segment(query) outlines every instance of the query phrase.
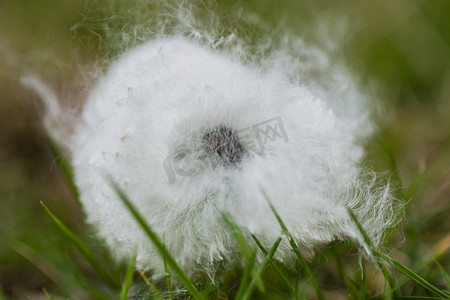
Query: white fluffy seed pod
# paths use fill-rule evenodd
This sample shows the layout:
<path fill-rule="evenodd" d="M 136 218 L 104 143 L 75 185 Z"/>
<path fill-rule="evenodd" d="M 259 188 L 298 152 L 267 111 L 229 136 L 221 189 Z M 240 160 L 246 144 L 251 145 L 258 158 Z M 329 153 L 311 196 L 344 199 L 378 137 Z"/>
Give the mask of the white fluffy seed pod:
<path fill-rule="evenodd" d="M 100 80 L 90 94 L 68 145 L 82 202 L 87 218 L 119 259 L 128 258 L 136 248 L 138 263 L 160 275 L 164 272 L 163 261 L 155 248 L 120 201 L 104 176 L 108 173 L 124 190 L 146 220 L 160 237 L 164 234 L 167 249 L 190 276 L 205 274 L 213 277 L 216 273 L 240 262 L 239 248 L 220 212 L 228 212 L 240 227 L 248 240 L 249 245 L 254 245 L 250 234 L 254 234 L 269 249 L 281 233 L 281 228 L 268 205 L 263 190 L 279 213 L 305 256 L 311 258 L 318 247 L 334 240 L 353 240 L 365 247 L 360 233 L 348 215 L 347 206 L 353 210 L 375 244 L 379 244 L 386 228 L 393 224 L 394 201 L 388 186 L 376 187 L 374 175 L 359 165 L 363 155 L 363 147 L 357 142 L 372 131 L 365 102 L 349 75 L 339 69 L 327 69 L 328 63 L 314 66 L 323 73 L 339 70 L 332 76 L 334 83 L 317 80 L 301 82 L 302 76 L 296 73 L 307 63 L 283 48 L 262 59 L 244 62 L 245 48 L 233 46 L 220 48 L 195 38 L 174 34 L 169 37 L 157 37 L 123 54 Z M 288 264 L 295 258 L 288 243 L 283 241 L 275 254 L 277 259 Z"/>

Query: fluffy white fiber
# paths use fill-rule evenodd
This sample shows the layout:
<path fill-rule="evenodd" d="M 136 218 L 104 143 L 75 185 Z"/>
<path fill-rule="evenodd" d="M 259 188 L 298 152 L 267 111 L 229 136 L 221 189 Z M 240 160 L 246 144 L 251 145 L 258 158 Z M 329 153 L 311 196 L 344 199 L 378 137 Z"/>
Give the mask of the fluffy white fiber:
<path fill-rule="evenodd" d="M 86 218 L 119 259 L 129 258 L 136 247 L 138 264 L 160 275 L 164 273 L 163 260 L 123 205 L 105 178 L 108 173 L 120 185 L 159 236 L 165 235 L 166 247 L 190 276 L 205 274 L 212 276 L 240 262 L 239 247 L 221 215 L 221 211 L 227 211 L 242 229 L 250 245 L 255 245 L 249 234 L 255 235 L 269 249 L 282 232 L 263 195 L 264 190 L 284 221 L 306 257 L 311 258 L 318 247 L 335 240 L 352 240 L 364 247 L 363 239 L 347 212 L 346 207 L 352 208 L 376 246 L 380 243 L 386 229 L 394 223 L 395 207 L 389 186 L 375 185 L 375 175 L 360 166 L 364 151 L 359 142 L 373 131 L 366 100 L 346 70 L 329 62 L 326 54 L 306 45 L 299 39 L 290 38 L 256 59 L 252 58 L 258 45 L 247 48 L 243 38 L 233 35 L 221 36 L 218 30 L 181 31 L 185 20 L 167 34 L 159 34 L 123 54 L 98 81 L 97 85 L 90 93 L 68 144 Z M 274 256 L 289 265 L 295 257 L 288 243 L 283 241 Z M 42 84 L 27 81 L 39 89 Z"/>

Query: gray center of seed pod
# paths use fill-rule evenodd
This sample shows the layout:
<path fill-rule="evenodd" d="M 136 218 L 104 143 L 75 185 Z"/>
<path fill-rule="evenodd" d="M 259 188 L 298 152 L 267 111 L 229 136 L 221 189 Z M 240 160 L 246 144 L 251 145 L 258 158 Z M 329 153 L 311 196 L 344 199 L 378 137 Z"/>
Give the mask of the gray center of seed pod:
<path fill-rule="evenodd" d="M 203 136 L 203 141 L 206 147 L 208 152 L 212 153 L 217 155 L 223 165 L 227 166 L 231 166 L 236 165 L 242 160 L 244 153 L 244 148 L 240 142 L 237 133 L 232 128 L 223 125 L 219 125 L 212 128 L 206 131 Z"/>

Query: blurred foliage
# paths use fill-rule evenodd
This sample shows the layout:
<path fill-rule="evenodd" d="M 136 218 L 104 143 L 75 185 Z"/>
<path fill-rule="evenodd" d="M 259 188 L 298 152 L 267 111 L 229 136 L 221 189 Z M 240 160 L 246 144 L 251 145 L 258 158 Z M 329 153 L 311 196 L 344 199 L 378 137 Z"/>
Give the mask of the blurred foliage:
<path fill-rule="evenodd" d="M 270 26 L 275 27 L 282 23 L 297 34 L 320 43 L 320 36 L 315 35 L 317 20 L 324 17 L 345 16 L 351 25 L 348 40 L 343 41 L 344 57 L 366 85 L 375 84 L 377 93 L 383 104 L 380 132 L 367 144 L 368 155 L 367 160 L 377 171 L 389 171 L 398 177 L 403 187 L 409 186 L 420 173 L 424 174 L 408 207 L 407 216 L 394 241 L 392 255 L 441 288 L 445 286 L 441 270 L 450 270 L 450 217 L 450 76 L 450 0 L 353 1 L 347 0 L 325 1 L 263 0 L 233 1 L 220 1 L 219 7 L 224 11 L 241 8 L 244 15 L 257 15 Z M 80 66 L 104 56 L 111 55 L 111 49 L 101 45 L 103 29 L 75 28 L 81 22 L 111 17 L 91 7 L 105 5 L 106 1 L 60 0 L 0 0 L 0 235 L 0 292 L 13 299 L 39 298 L 45 299 L 42 289 L 75 299 L 89 299 L 91 294 L 102 295 L 101 280 L 47 216 L 38 202 L 44 201 L 58 217 L 85 240 L 106 265 L 112 265 L 102 244 L 93 238 L 89 228 L 84 225 L 82 212 L 57 166 L 58 157 L 53 156 L 39 121 L 39 102 L 17 82 L 21 74 L 37 72 L 58 89 L 64 89 L 64 83 L 76 80 Z M 345 287 L 339 279 L 339 268 L 323 261 L 325 256 L 320 256 L 313 263 L 315 274 L 324 287 L 326 296 L 332 299 L 346 299 Z M 342 258 L 343 268 L 350 273 L 356 271 L 352 268 L 355 258 L 349 251 L 348 245 L 336 245 L 324 253 L 331 258 L 337 252 Z M 380 273 L 367 265 L 367 290 L 380 291 Z M 278 277 L 267 274 L 273 280 L 265 296 L 269 299 L 276 299 L 277 289 L 284 289 Z M 111 272 L 125 276 L 124 266 L 114 266 Z M 438 257 L 439 264 L 426 261 Z M 232 276 L 228 280 L 232 283 L 237 279 Z M 410 285 L 409 290 L 418 288 Z M 307 290 L 312 287 L 301 286 Z"/>

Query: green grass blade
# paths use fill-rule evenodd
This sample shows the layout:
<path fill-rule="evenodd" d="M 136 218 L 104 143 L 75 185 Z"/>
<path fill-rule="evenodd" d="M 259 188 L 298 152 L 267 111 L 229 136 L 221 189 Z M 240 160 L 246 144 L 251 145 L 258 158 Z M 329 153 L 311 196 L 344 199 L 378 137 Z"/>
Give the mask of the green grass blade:
<path fill-rule="evenodd" d="M 399 189 L 395 189 L 395 196 L 400 199 L 404 199 L 404 193 L 402 187 L 403 185 L 400 177 L 398 172 L 398 168 L 396 160 L 396 155 L 394 150 L 393 139 L 390 135 L 388 131 L 385 130 L 381 131 L 381 135 L 378 138 L 378 142 L 386 158 L 390 168 L 392 174 L 392 178 L 391 182 Z"/>
<path fill-rule="evenodd" d="M 350 284 L 356 289 L 358 290 L 362 287 L 361 286 L 358 282 L 351 278 L 347 276 L 347 279 Z"/>
<path fill-rule="evenodd" d="M 260 277 L 256 272 L 255 267 L 254 269 L 255 252 L 251 250 L 247 243 L 243 233 L 230 214 L 226 212 L 222 212 L 222 216 L 225 221 L 230 228 L 232 233 L 235 237 L 247 261 L 246 269 L 244 273 L 243 280 L 241 280 L 241 284 L 239 290 L 237 294 L 236 299 L 240 299 L 244 292 L 244 290 L 250 278 L 250 275 L 257 280 L 257 285 L 260 290 L 264 289 L 263 281 Z"/>
<path fill-rule="evenodd" d="M 101 265 L 86 245 L 65 225 L 51 212 L 45 204 L 41 200 L 41 205 L 43 206 L 47 213 L 51 218 L 63 234 L 65 234 L 73 243 L 88 262 L 93 268 L 100 276 L 106 284 L 115 290 L 119 290 L 120 286 L 108 273 Z"/>
<path fill-rule="evenodd" d="M 98 300 L 111 300 L 113 297 L 111 294 L 106 292 L 100 287 L 94 288 L 96 287 L 92 287 L 89 291 L 91 294 L 93 299 Z M 114 298 L 115 298 L 116 294 L 114 294 Z"/>
<path fill-rule="evenodd" d="M 351 218 L 356 225 L 361 234 L 362 235 L 365 242 L 370 249 L 372 253 L 372 255 L 376 256 L 376 249 L 373 243 L 360 223 L 353 211 L 349 208 L 347 208 L 347 210 Z"/>
<path fill-rule="evenodd" d="M 40 254 L 34 249 L 29 245 L 18 240 L 12 239 L 5 242 L 7 246 L 30 262 L 57 285 L 62 286 L 64 281 L 63 279 L 64 275 L 61 271 L 48 260 Z"/>
<path fill-rule="evenodd" d="M 411 183 L 405 193 L 403 199 L 405 202 L 410 201 L 415 194 L 418 187 L 422 181 L 424 177 L 425 173 L 425 170 L 420 170 Z"/>
<path fill-rule="evenodd" d="M 132 215 L 135 220 L 140 226 L 156 248 L 162 257 L 166 259 L 168 264 L 174 273 L 175 273 L 191 295 L 196 299 L 204 299 L 203 295 L 202 295 L 190 280 L 180 266 L 176 262 L 172 256 L 165 248 L 163 244 L 160 240 L 157 234 L 155 233 L 137 210 L 123 191 L 116 183 L 110 180 L 111 185 L 119 197 L 119 198 L 128 210 Z"/>
<path fill-rule="evenodd" d="M 361 282 L 359 292 L 358 299 L 366 299 L 367 297 L 367 281 L 365 265 L 365 261 L 363 262 L 361 262 Z"/>
<path fill-rule="evenodd" d="M 245 293 L 247 287 L 250 280 L 251 274 L 254 270 L 254 264 L 255 260 L 253 258 L 251 261 L 247 262 L 247 264 L 242 277 L 238 291 L 235 297 L 236 300 L 241 300 L 243 296 Z"/>
<path fill-rule="evenodd" d="M 254 254 L 252 252 L 249 247 L 243 234 L 239 227 L 235 222 L 230 214 L 226 212 L 222 212 L 222 216 L 225 221 L 230 228 L 232 233 L 235 237 L 245 257 L 248 262 L 253 259 Z"/>
<path fill-rule="evenodd" d="M 285 282 L 286 285 L 293 294 L 295 295 L 295 291 L 294 287 L 290 281 L 283 272 L 273 260 L 274 259 L 270 258 L 269 261 L 274 269 L 279 275 L 281 279 Z M 251 235 L 257 245 L 266 257 L 269 253 L 268 252 L 260 242 L 254 234 Z"/>
<path fill-rule="evenodd" d="M 43 292 L 48 300 L 54 300 L 54 298 L 49 294 L 45 288 L 43 288 Z"/>
<path fill-rule="evenodd" d="M 313 274 L 308 264 L 301 253 L 297 245 L 289 231 L 273 205 L 265 192 L 263 191 L 264 196 L 271 209 L 275 216 L 283 231 L 301 264 L 310 282 L 313 286 L 317 294 L 318 299 L 322 300 L 326 298 L 323 292 Z"/>
<path fill-rule="evenodd" d="M 391 299 L 392 295 L 396 290 L 392 288 L 395 286 L 394 281 L 383 262 L 378 252 L 370 238 L 360 223 L 353 211 L 349 208 L 347 208 L 348 213 L 362 235 L 365 242 L 370 249 L 372 254 L 376 259 L 377 263 L 381 270 L 386 281 L 384 294 L 387 299 Z"/>
<path fill-rule="evenodd" d="M 97 289 L 90 289 L 90 292 L 93 298 L 93 299 L 98 300 L 111 300 L 111 295 L 109 295 Z"/>
<path fill-rule="evenodd" d="M 236 241 L 241 249 L 244 256 L 247 262 L 241 281 L 238 291 L 235 298 L 238 299 L 242 299 L 248 284 L 250 280 L 251 274 L 253 277 L 258 279 L 258 285 L 260 288 L 264 288 L 261 278 L 256 274 L 255 265 L 255 254 L 248 245 L 243 233 L 230 214 L 226 212 L 222 212 L 222 217 L 230 228 L 231 232 L 236 239 Z"/>
<path fill-rule="evenodd" d="M 112 293 L 115 295 L 119 292 L 113 291 L 111 294 L 111 291 L 107 290 L 102 286 L 92 280 L 92 278 L 80 277 L 84 274 L 79 273 L 77 269 L 76 271 L 80 274 L 74 276 L 78 278 L 77 282 L 77 286 L 79 286 L 79 289 L 89 294 L 92 299 L 99 300 L 111 300 L 112 294 Z"/>
<path fill-rule="evenodd" d="M 153 285 L 149 279 L 142 270 L 138 268 L 137 270 L 142 279 L 144 280 L 147 285 L 150 289 L 154 297 L 159 300 L 163 300 L 164 299 L 159 290 Z"/>
<path fill-rule="evenodd" d="M 400 192 L 398 196 L 401 196 L 402 201 L 405 205 L 409 203 L 415 194 L 418 187 L 422 181 L 426 170 L 420 170 L 404 193 Z M 390 244 L 394 236 L 395 231 L 396 231 L 398 226 L 394 226 L 386 230 L 384 245 L 386 248 Z M 395 224 L 400 224 L 401 221 L 406 211 L 399 209 L 395 217 Z M 405 206 L 406 208 L 409 206 Z"/>
<path fill-rule="evenodd" d="M 211 283 L 209 284 L 203 288 L 201 292 L 204 297 L 208 299 L 212 299 L 211 298 L 215 299 L 213 295 L 212 294 L 218 292 L 217 285 L 213 283 Z"/>
<path fill-rule="evenodd" d="M 450 243 L 450 233 L 441 239 L 435 246 L 431 254 L 426 257 L 420 262 L 416 262 L 414 265 L 414 269 L 416 273 L 421 272 L 427 268 L 431 268 L 432 263 L 438 263 L 438 259 L 448 251 Z M 409 283 L 409 278 L 404 278 L 400 284 L 400 288 Z M 443 273 L 443 279 L 448 281 L 448 274 Z M 448 287 L 450 284 L 447 283 Z"/>
<path fill-rule="evenodd" d="M 68 184 L 70 189 L 77 200 L 79 199 L 79 193 L 78 188 L 75 183 L 73 170 L 71 165 L 68 162 L 66 158 L 58 146 L 54 141 L 48 134 L 46 139 L 48 143 L 55 158 L 55 160 L 65 179 Z"/>
<path fill-rule="evenodd" d="M 413 271 L 396 260 L 378 251 L 378 255 L 387 261 L 391 264 L 398 270 L 415 282 L 421 286 L 437 296 L 442 297 L 447 297 L 448 299 L 449 295 L 446 292 L 439 289 L 427 281 L 419 275 Z"/>
<path fill-rule="evenodd" d="M 446 292 L 439 289 L 434 286 L 424 279 L 419 275 L 399 262 L 392 258 L 382 253 L 377 250 L 357 219 L 352 210 L 348 208 L 349 213 L 351 217 L 358 227 L 358 228 L 363 236 L 366 243 L 371 250 L 374 256 L 380 259 L 387 261 L 392 265 L 398 270 L 415 282 L 424 288 L 431 292 L 437 296 L 442 297 L 449 297 Z M 396 289 L 392 290 L 393 284 L 393 280 L 388 274 L 387 270 L 380 260 L 377 260 L 380 267 L 389 285 L 391 285 L 387 287 L 392 291 Z"/>
<path fill-rule="evenodd" d="M 358 289 L 357 287 L 356 289 L 354 284 L 348 280 L 350 278 L 349 277 L 345 275 L 344 268 L 344 267 L 340 258 L 339 254 L 336 249 L 336 246 L 332 246 L 330 250 L 336 264 L 336 268 L 339 276 L 341 280 L 345 285 L 349 294 L 349 298 L 351 295 L 354 299 L 358 299 L 358 296 L 365 292 L 365 286 L 361 289 L 360 289 L 358 284 L 357 283 Z M 360 295 L 359 299 L 363 299 Z M 363 275 L 364 277 L 364 272 Z"/>
<path fill-rule="evenodd" d="M 262 275 L 268 264 L 272 259 L 281 241 L 281 237 L 276 240 L 276 241 L 270 250 L 270 251 L 265 257 L 261 264 L 257 270 L 257 277 L 253 277 L 251 282 L 245 293 L 242 298 L 244 300 L 249 300 L 253 292 L 257 282 L 257 278 L 261 278 Z"/>
<path fill-rule="evenodd" d="M 297 261 L 295 262 L 296 266 L 295 271 L 296 269 L 295 283 L 294 287 L 295 291 L 294 290 L 294 295 L 298 297 L 300 294 L 299 289 L 300 285 L 301 273 L 301 264 Z M 303 298 L 305 298 L 304 295 Z"/>
<path fill-rule="evenodd" d="M 135 252 L 132 257 L 131 260 L 129 267 L 127 271 L 126 275 L 122 288 L 121 294 L 119 299 L 122 300 L 126 300 L 128 295 L 129 289 L 131 285 L 135 268 L 136 262 L 136 252 Z"/>
<path fill-rule="evenodd" d="M 450 280 L 449 275 L 444 269 L 440 263 L 436 260 L 435 259 L 435 263 L 439 269 L 442 277 L 443 278 L 445 283 L 446 283 L 447 289 L 450 289 Z"/>
<path fill-rule="evenodd" d="M 169 266 L 164 256 L 163 258 L 165 273 L 167 287 L 168 295 L 169 300 L 172 300 L 172 296 L 171 283 L 170 273 Z M 163 245 L 165 249 L 165 233 L 163 233 Z"/>

